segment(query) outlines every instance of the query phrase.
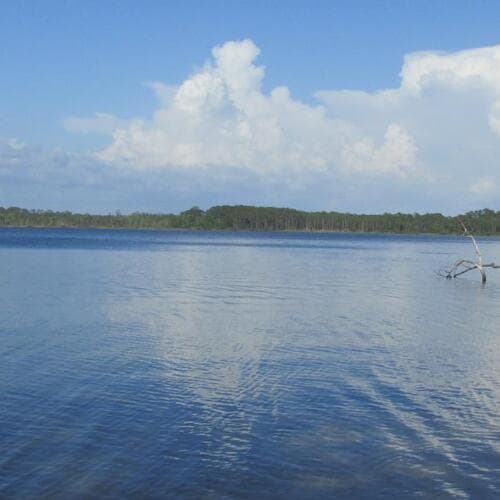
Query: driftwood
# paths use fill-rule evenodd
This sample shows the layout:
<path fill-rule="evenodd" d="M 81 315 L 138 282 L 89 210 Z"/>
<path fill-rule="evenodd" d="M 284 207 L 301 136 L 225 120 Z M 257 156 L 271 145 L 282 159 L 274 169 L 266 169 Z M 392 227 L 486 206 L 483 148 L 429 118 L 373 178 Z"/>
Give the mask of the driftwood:
<path fill-rule="evenodd" d="M 486 283 L 486 275 L 485 268 L 491 268 L 498 269 L 500 266 L 493 263 L 484 264 L 481 252 L 478 244 L 473 234 L 471 234 L 463 222 L 459 221 L 464 231 L 464 235 L 471 239 L 477 258 L 477 262 L 466 259 L 457 260 L 451 267 L 438 271 L 437 275 L 448 279 L 455 278 L 468 272 L 477 269 L 481 276 L 482 283 Z"/>

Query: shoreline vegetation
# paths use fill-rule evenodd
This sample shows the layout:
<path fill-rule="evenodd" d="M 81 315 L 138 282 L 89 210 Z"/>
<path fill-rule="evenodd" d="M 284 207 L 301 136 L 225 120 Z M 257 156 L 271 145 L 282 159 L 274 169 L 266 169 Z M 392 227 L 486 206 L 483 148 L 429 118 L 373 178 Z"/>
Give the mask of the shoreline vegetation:
<path fill-rule="evenodd" d="M 416 214 L 391 213 L 377 214 L 358 214 L 335 212 L 309 212 L 286 208 L 260 207 L 239 205 L 235 206 L 213 206 L 206 211 L 197 207 L 175 214 L 158 214 L 137 212 L 125 215 L 118 212 L 106 215 L 73 213 L 68 211 L 30 210 L 16 207 L 0 208 L 0 227 L 68 228 L 151 229 L 241 230 L 250 231 L 289 231 L 322 232 L 393 233 L 408 234 L 456 234 L 461 232 L 461 220 L 474 234 L 487 235 L 500 235 L 500 211 L 485 209 L 470 212 L 456 216 L 446 216 L 438 213 Z"/>

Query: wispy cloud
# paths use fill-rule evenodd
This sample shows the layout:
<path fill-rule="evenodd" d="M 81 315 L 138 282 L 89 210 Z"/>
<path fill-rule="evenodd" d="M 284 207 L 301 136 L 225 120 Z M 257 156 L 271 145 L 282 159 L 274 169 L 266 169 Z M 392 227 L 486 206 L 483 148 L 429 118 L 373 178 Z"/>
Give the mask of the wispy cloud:
<path fill-rule="evenodd" d="M 119 128 L 124 128 L 128 126 L 128 121 L 118 118 L 113 115 L 106 113 L 96 113 L 92 116 L 88 117 L 69 117 L 64 120 L 64 128 L 69 132 L 85 134 L 92 133 L 107 135 L 112 134 Z"/>

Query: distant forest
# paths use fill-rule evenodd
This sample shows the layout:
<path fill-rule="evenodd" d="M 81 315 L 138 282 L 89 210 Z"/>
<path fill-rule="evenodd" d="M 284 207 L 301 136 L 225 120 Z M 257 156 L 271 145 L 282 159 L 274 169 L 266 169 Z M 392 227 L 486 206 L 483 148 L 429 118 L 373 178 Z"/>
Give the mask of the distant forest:
<path fill-rule="evenodd" d="M 428 214 L 392 214 L 368 215 L 333 212 L 308 212 L 285 208 L 242 206 L 215 206 L 205 211 L 196 206 L 179 214 L 156 214 L 144 213 L 96 215 L 44 210 L 30 210 L 14 207 L 0 208 L 0 226 L 8 227 L 115 228 L 148 229 L 191 229 L 216 230 L 285 231 L 377 232 L 388 233 L 434 233 L 449 234 L 461 232 L 459 220 L 463 221 L 472 233 L 479 234 L 500 234 L 500 212 L 488 209 L 468 212 L 459 216 L 446 216 L 438 213 Z"/>

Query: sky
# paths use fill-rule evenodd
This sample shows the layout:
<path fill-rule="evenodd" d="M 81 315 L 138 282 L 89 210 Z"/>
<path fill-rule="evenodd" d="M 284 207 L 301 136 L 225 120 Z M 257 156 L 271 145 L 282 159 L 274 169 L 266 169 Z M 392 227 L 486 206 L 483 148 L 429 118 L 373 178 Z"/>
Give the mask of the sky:
<path fill-rule="evenodd" d="M 439 212 L 454 214 L 486 207 L 500 209 L 500 3 L 493 1 L 272 1 L 91 1 L 21 1 L 0 3 L 0 206 L 106 213 L 117 211 L 177 212 L 196 205 L 205 208 L 218 204 L 245 204 L 370 213 L 393 212 Z"/>

